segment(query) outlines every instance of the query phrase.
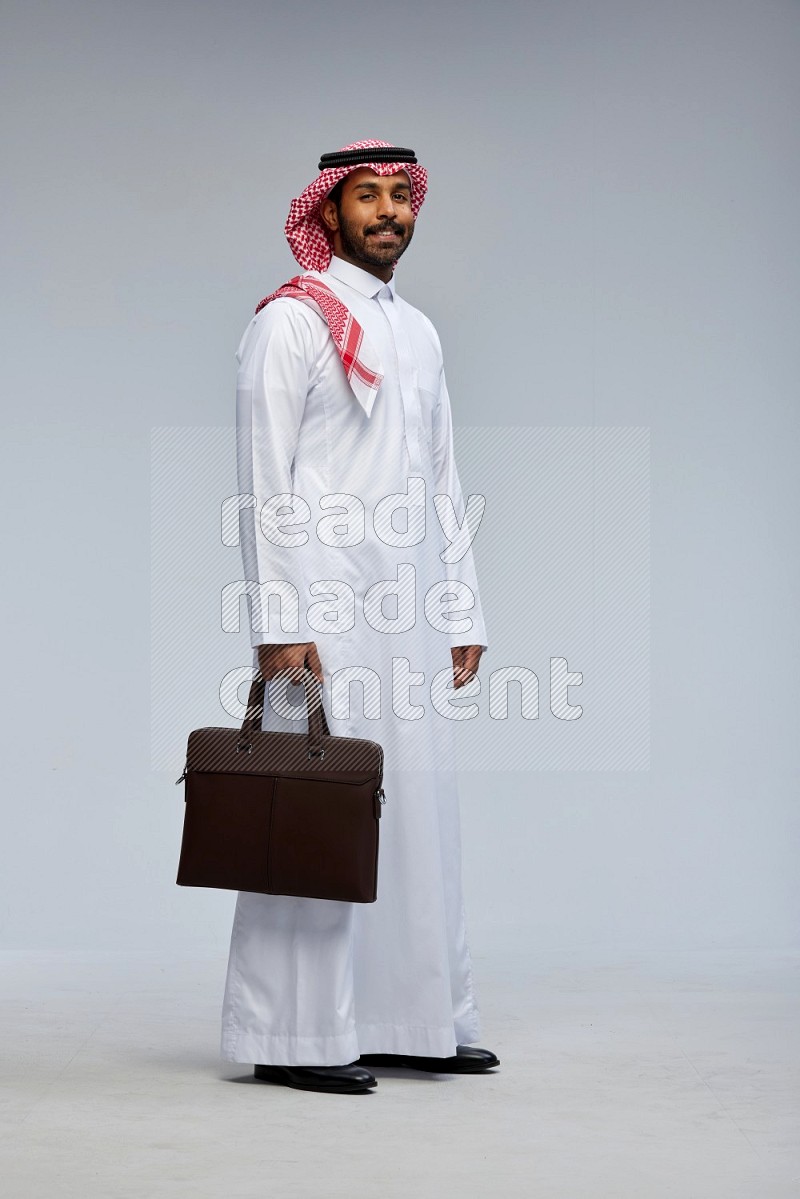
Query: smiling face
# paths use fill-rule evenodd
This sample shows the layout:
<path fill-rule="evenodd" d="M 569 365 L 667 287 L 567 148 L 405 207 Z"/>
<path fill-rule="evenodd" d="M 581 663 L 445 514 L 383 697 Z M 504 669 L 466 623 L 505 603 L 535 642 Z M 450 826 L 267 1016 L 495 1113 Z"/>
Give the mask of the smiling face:
<path fill-rule="evenodd" d="M 392 276 L 392 265 L 404 252 L 413 237 L 414 218 L 411 208 L 411 181 L 406 171 L 400 171 L 390 176 L 379 176 L 368 166 L 351 171 L 341 182 L 338 203 L 329 195 L 322 203 L 319 213 L 332 235 L 334 254 L 387 281 Z"/>

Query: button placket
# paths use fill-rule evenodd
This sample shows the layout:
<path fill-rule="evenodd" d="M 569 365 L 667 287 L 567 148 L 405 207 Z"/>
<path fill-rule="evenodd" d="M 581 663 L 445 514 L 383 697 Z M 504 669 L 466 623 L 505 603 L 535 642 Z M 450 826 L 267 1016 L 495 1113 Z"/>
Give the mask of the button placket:
<path fill-rule="evenodd" d="M 419 402 L 416 387 L 416 363 L 406 334 L 403 329 L 393 300 L 379 295 L 378 300 L 389 322 L 395 346 L 398 368 L 398 377 L 404 416 L 404 432 L 411 473 L 415 475 L 423 475 L 420 442 L 420 421 Z"/>

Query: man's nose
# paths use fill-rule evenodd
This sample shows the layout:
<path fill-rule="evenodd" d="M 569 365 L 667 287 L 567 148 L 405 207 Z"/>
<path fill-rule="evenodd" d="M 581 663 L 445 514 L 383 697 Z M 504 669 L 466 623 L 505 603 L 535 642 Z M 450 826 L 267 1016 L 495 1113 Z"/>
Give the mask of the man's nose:
<path fill-rule="evenodd" d="M 396 210 L 393 198 L 390 194 L 381 194 L 379 197 L 377 215 L 383 219 L 396 217 Z"/>

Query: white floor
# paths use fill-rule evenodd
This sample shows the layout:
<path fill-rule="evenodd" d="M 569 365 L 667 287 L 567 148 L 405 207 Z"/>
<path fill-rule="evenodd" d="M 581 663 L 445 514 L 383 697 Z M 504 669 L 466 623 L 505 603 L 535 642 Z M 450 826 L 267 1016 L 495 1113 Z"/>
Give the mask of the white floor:
<path fill-rule="evenodd" d="M 218 1058 L 219 1016 L 227 949 L 212 959 L 168 960 L 151 955 L 7 954 L 0 956 L 3 1041 L 0 1184 L 5 1199 L 102 1199 L 190 1196 L 194 1199 L 261 1199 L 265 1196 L 397 1199 L 446 1197 L 516 1199 L 778 1199 L 800 1195 L 800 1116 L 798 1000 L 800 955 L 733 952 L 589 956 L 573 952 L 474 958 L 484 1029 L 482 1043 L 498 1052 L 502 1065 L 492 1076 L 433 1076 L 377 1067 L 378 1089 L 365 1095 L 319 1095 L 253 1081 L 251 1071 Z"/>

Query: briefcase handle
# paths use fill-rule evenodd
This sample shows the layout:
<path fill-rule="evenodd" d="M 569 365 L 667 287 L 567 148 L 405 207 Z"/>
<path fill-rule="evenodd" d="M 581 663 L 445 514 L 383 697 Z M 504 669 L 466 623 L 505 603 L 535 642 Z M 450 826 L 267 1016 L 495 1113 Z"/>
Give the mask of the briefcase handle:
<path fill-rule="evenodd" d="M 323 704 L 322 686 L 307 664 L 307 653 L 303 665 L 304 671 L 302 680 L 305 692 L 306 710 L 308 717 L 308 756 L 323 758 L 322 735 L 330 736 L 329 730 Z M 251 684 L 246 713 L 236 748 L 241 752 L 251 752 L 253 734 L 261 729 L 266 689 L 265 681 L 259 670 Z"/>

